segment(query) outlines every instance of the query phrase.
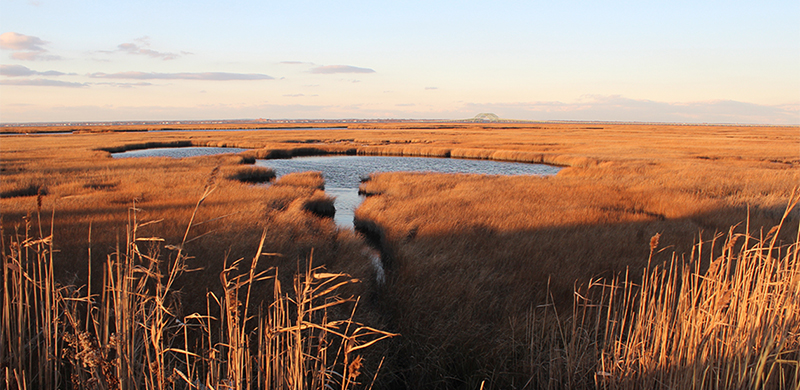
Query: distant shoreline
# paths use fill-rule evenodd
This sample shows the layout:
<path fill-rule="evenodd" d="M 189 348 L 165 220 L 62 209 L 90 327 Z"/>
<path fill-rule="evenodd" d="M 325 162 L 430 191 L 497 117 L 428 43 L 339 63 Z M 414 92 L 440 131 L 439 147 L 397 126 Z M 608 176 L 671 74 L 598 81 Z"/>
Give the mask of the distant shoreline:
<path fill-rule="evenodd" d="M 308 119 L 274 120 L 260 119 L 224 120 L 207 120 L 187 121 L 183 120 L 163 121 L 96 121 L 9 123 L 0 123 L 0 134 L 62 133 L 67 132 L 87 133 L 104 132 L 131 132 L 169 130 L 222 130 L 241 129 L 246 130 L 340 128 L 344 129 L 383 128 L 411 128 L 415 129 L 440 128 L 449 125 L 456 127 L 515 128 L 528 128 L 532 126 L 554 124 L 603 125 L 658 125 L 681 126 L 725 126 L 748 127 L 773 127 L 782 128 L 800 127 L 800 124 L 786 125 L 762 124 L 712 123 L 654 122 L 619 121 L 580 121 L 564 120 L 538 121 L 501 119 L 497 120 L 484 120 L 471 118 L 458 120 L 402 119 L 342 119 L 336 120 L 326 119 L 322 120 Z"/>

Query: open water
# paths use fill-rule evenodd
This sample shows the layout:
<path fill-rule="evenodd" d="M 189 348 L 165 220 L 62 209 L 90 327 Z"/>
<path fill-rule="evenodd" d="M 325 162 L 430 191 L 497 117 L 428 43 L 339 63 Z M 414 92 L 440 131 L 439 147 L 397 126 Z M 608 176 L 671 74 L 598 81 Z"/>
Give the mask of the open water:
<path fill-rule="evenodd" d="M 363 196 L 358 196 L 358 188 L 362 179 L 368 177 L 370 173 L 407 171 L 414 172 L 459 173 L 497 175 L 554 175 L 562 168 L 541 164 L 445 158 L 371 156 L 316 156 L 274 160 L 257 160 L 256 165 L 272 168 L 278 177 L 287 173 L 311 171 L 321 171 L 325 180 L 325 191 L 330 195 L 336 197 L 335 206 L 336 210 L 335 221 L 342 226 L 352 227 L 355 208 L 363 201 Z"/>

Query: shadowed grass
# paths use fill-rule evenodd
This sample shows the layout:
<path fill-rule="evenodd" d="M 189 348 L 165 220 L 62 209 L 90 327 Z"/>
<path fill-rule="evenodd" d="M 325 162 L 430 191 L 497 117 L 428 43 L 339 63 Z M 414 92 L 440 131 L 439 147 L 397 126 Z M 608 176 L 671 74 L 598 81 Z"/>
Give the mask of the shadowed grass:
<path fill-rule="evenodd" d="M 669 252 L 691 253 L 698 230 L 726 231 L 732 221 L 748 218 L 747 210 L 691 194 L 634 192 L 609 186 L 598 180 L 592 188 L 570 178 L 516 177 L 383 173 L 362 184 L 362 191 L 372 194 L 356 212 L 357 228 L 365 226 L 382 250 L 388 278 L 382 292 L 391 330 L 404 335 L 390 343 L 395 347 L 387 352 L 387 375 L 396 374 L 395 380 L 420 388 L 478 388 L 484 379 L 489 389 L 519 386 L 527 381 L 518 365 L 530 357 L 511 345 L 523 334 L 528 311 L 547 302 L 551 317 L 565 322 L 573 304 L 574 285 L 630 272 L 629 284 L 637 283 L 647 268 L 650 236 L 660 233 L 662 247 L 670 250 L 653 254 L 652 262 L 669 261 Z M 773 208 L 751 208 L 750 226 L 766 226 L 776 218 L 778 223 L 784 215 Z M 798 227 L 789 225 L 776 234 L 780 243 L 793 242 Z M 706 246 L 706 251 L 720 251 L 723 244 L 721 240 Z M 549 322 L 554 332 L 570 332 L 562 324 Z M 536 385 L 547 388 L 547 376 L 543 373 Z M 785 215 L 791 221 L 798 221 L 796 209 Z M 705 258 L 696 262 L 702 272 L 709 263 Z M 558 379 L 550 379 L 567 388 L 576 388 Z M 559 348 L 553 339 L 546 348 Z M 706 239 L 714 233 L 700 234 Z"/>
<path fill-rule="evenodd" d="M 47 190 L 43 185 L 37 184 L 27 184 L 21 183 L 14 187 L 8 188 L 7 187 L 4 191 L 0 192 L 0 199 L 6 198 L 25 197 L 36 196 L 40 194 L 45 195 L 47 194 Z"/>
<path fill-rule="evenodd" d="M 800 276 L 800 236 L 796 235 L 788 244 L 776 245 L 780 231 L 799 198 L 794 197 L 779 224 L 765 234 L 751 235 L 747 224 L 744 233 L 737 232 L 741 226 L 731 227 L 727 235 L 716 235 L 711 242 L 696 243 L 688 259 L 674 254 L 668 262 L 649 264 L 640 280 L 627 273 L 611 279 L 594 279 L 575 292 L 572 316 L 554 330 L 553 325 L 545 325 L 548 307 L 531 309 L 525 338 L 530 344 L 530 351 L 540 359 L 549 356 L 548 361 L 530 365 L 532 387 L 553 388 L 553 373 L 558 373 L 557 380 L 568 388 L 637 389 L 641 388 L 752 389 L 797 389 L 800 385 Z M 659 248 L 659 235 L 654 235 L 650 244 L 650 260 Z M 558 347 L 542 344 L 541 338 L 557 343 Z M 714 245 L 714 241 L 724 239 L 721 246 Z"/>
<path fill-rule="evenodd" d="M 363 359 L 366 350 L 377 342 L 394 335 L 357 323 L 354 319 L 358 298 L 337 295 L 356 281 L 346 274 L 327 272 L 308 261 L 305 270 L 294 275 L 293 294 L 284 293 L 276 267 L 263 268 L 259 264 L 264 258 L 281 255 L 263 252 L 267 234 L 263 233 L 252 261 L 238 259 L 226 265 L 218 277 L 223 287 L 221 295 L 208 290 L 206 311 L 181 316 L 179 307 L 184 296 L 177 286 L 190 270 L 191 259 L 183 248 L 192 239 L 196 213 L 213 189 L 212 183 L 197 204 L 180 246 L 164 245 L 164 239 L 140 235 L 144 228 L 159 221 L 139 222 L 139 208 L 131 207 L 124 247 L 108 255 L 102 269 L 102 290 L 92 289 L 91 283 L 82 287 L 55 283 L 53 234 L 44 237 L 33 233 L 40 223 L 27 220 L 23 229 L 8 237 L 2 230 L 3 281 L 3 309 L 0 327 L 0 361 L 3 367 L 0 379 L 7 389 L 114 389 L 121 388 L 162 389 L 211 388 L 246 389 L 352 388 L 359 383 L 374 380 L 374 370 L 380 368 Z M 255 294 L 269 284 L 270 298 Z M 98 277 L 93 271 L 89 262 L 89 276 Z"/>
<path fill-rule="evenodd" d="M 355 281 L 348 276 L 313 267 L 310 261 L 293 278 L 293 295 L 283 293 L 277 268 L 258 265 L 277 254 L 264 252 L 265 231 L 250 262 L 240 258 L 226 265 L 219 275 L 223 293 L 208 292 L 206 311 L 178 316 L 181 294 L 174 286 L 190 269 L 183 245 L 194 236 L 191 222 L 181 246 L 164 245 L 162 238 L 139 235 L 143 228 L 156 222 L 139 222 L 137 207 L 132 208 L 123 251 L 108 255 L 102 271 L 103 289 L 58 284 L 53 277 L 53 236 L 38 236 L 41 214 L 9 237 L 3 230 L 3 318 L 0 328 L 0 359 L 5 367 L 2 379 L 7 388 L 220 388 L 243 389 L 278 388 L 349 388 L 373 383 L 375 377 L 387 381 L 377 386 L 392 386 L 392 378 L 406 376 L 406 385 L 413 387 L 624 389 L 653 388 L 689 388 L 796 389 L 800 375 L 800 234 L 782 245 L 779 236 L 799 197 L 793 197 L 778 226 L 753 237 L 750 225 L 731 227 L 724 241 L 716 245 L 720 235 L 694 246 L 689 260 L 675 254 L 665 263 L 654 261 L 661 248 L 660 235 L 651 237 L 641 280 L 628 273 L 605 279 L 595 278 L 574 291 L 571 311 L 563 311 L 548 298 L 523 307 L 522 316 L 505 318 L 517 332 L 499 336 L 487 327 L 477 341 L 453 346 L 428 342 L 412 350 L 425 356 L 424 373 L 400 369 L 390 361 L 383 369 L 391 371 L 380 377 L 374 372 L 384 361 L 363 355 L 379 341 L 395 335 L 353 321 L 358 300 L 333 295 Z M 473 378 L 442 375 L 455 369 L 478 374 Z M 261 302 L 259 284 L 266 284 L 272 300 Z M 436 328 L 433 322 L 411 324 L 428 332 Z M 471 361 L 470 357 L 491 357 L 492 364 Z M 419 340 L 413 329 L 399 339 Z M 449 362 L 438 357 L 440 352 L 452 353 Z M 198 210 L 210 193 L 209 188 L 197 205 Z M 460 338 L 452 330 L 440 336 Z M 461 300 L 475 300 L 470 295 L 460 295 Z"/>
<path fill-rule="evenodd" d="M 243 167 L 238 169 L 227 177 L 232 180 L 237 180 L 246 183 L 254 184 L 265 183 L 274 180 L 276 176 L 274 171 L 271 169 L 263 167 Z"/>

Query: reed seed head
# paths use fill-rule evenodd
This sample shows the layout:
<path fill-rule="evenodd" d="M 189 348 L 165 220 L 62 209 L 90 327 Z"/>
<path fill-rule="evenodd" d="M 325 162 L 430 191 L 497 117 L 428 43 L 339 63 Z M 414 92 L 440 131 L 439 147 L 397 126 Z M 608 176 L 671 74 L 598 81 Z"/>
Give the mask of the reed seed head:
<path fill-rule="evenodd" d="M 650 250 L 653 251 L 658 247 L 660 235 L 662 235 L 659 233 L 657 233 L 651 237 L 650 244 Z"/>
<path fill-rule="evenodd" d="M 363 365 L 363 359 L 360 355 L 356 355 L 354 359 L 350 363 L 348 369 L 348 374 L 349 380 L 354 380 L 361 374 L 360 371 Z"/>
<path fill-rule="evenodd" d="M 41 187 L 38 189 L 37 198 L 37 211 L 41 212 L 42 207 L 42 203 L 43 197 L 45 192 L 43 187 Z"/>

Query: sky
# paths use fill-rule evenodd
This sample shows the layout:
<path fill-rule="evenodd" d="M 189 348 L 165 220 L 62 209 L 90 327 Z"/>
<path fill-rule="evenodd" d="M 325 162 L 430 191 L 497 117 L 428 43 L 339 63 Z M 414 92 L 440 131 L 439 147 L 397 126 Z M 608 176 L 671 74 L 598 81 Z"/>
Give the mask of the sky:
<path fill-rule="evenodd" d="M 433 1 L 234 1 L 0 0 L 0 123 L 24 122 L 247 119 L 463 119 L 490 112 L 506 119 L 768 124 L 800 124 L 800 3 L 796 1 Z"/>

